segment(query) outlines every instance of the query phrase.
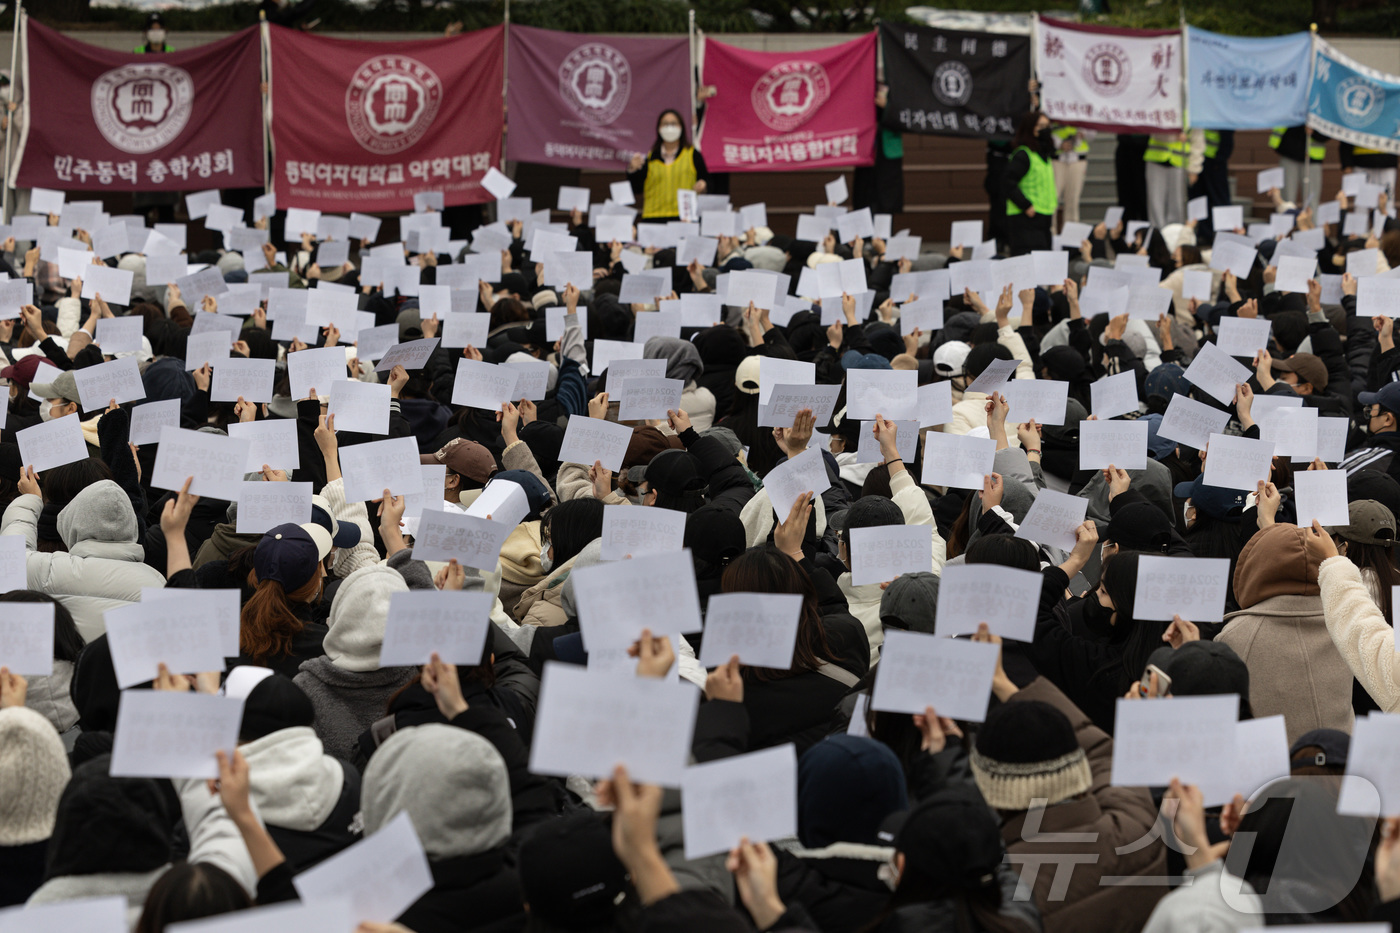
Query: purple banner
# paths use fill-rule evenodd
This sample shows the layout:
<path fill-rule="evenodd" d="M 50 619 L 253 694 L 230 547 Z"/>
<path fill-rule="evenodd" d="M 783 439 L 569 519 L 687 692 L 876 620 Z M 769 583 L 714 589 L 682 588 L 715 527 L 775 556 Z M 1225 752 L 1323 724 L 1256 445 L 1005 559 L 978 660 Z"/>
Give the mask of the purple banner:
<path fill-rule="evenodd" d="M 651 149 L 658 115 L 667 108 L 679 110 L 689 121 L 690 61 L 687 39 L 599 37 L 512 25 L 509 31 L 507 109 L 508 113 L 507 158 L 514 161 L 621 170 L 633 153 Z"/>

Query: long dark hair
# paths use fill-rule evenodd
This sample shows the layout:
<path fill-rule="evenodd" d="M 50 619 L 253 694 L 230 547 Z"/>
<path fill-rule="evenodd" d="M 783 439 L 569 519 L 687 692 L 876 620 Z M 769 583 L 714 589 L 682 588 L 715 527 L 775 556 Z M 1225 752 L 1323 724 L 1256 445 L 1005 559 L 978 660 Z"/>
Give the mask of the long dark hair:
<path fill-rule="evenodd" d="M 171 924 L 248 909 L 254 904 L 239 882 L 223 869 L 208 863 L 178 862 L 157 880 L 148 893 L 141 916 L 135 928 L 136 933 L 161 933 Z"/>
<path fill-rule="evenodd" d="M 657 134 L 649 155 L 649 159 L 662 160 L 662 148 L 663 142 L 659 133 L 661 122 L 668 114 L 676 117 L 680 124 L 681 134 L 677 142 L 678 146 L 677 152 L 678 154 L 690 145 L 688 133 L 686 126 L 686 120 L 680 112 L 674 109 L 669 108 L 662 111 L 657 118 Z"/>
<path fill-rule="evenodd" d="M 1036 127 L 1043 114 L 1037 110 L 1032 110 L 1023 115 L 1018 123 L 1012 144 L 1013 150 L 1023 146 L 1039 154 L 1044 155 L 1043 148 L 1036 132 Z"/>
<path fill-rule="evenodd" d="M 816 588 L 808 575 L 796 561 L 773 546 L 765 545 L 749 549 L 730 562 L 721 579 L 721 592 L 790 593 L 803 595 L 803 601 L 792 667 L 787 670 L 759 668 L 745 668 L 754 679 L 762 681 L 780 680 L 814 670 L 823 663 L 835 661 L 826 637 L 818 607 Z"/>
<path fill-rule="evenodd" d="M 1121 644 L 1121 655 L 1117 662 L 1110 661 L 1102 671 L 1107 674 L 1118 673 L 1117 693 L 1122 694 L 1142 673 L 1152 652 L 1163 645 L 1162 637 L 1170 623 L 1158 620 L 1148 621 L 1135 618 L 1135 593 L 1140 552 L 1132 551 L 1121 551 L 1108 556 L 1104 561 L 1100 580 L 1102 587 L 1113 602 L 1115 617 L 1111 641 Z M 1092 594 L 1085 598 L 1097 598 Z"/>
<path fill-rule="evenodd" d="M 543 518 L 554 551 L 553 565 L 556 569 L 575 557 L 593 540 L 601 536 L 603 522 L 604 504 L 592 496 L 558 503 Z"/>
<path fill-rule="evenodd" d="M 1369 569 L 1376 574 L 1379 597 L 1379 607 L 1387 620 L 1392 618 L 1392 586 L 1400 585 L 1400 574 L 1393 562 L 1393 548 L 1383 546 L 1346 540 L 1346 556 L 1354 565 L 1363 570 Z"/>

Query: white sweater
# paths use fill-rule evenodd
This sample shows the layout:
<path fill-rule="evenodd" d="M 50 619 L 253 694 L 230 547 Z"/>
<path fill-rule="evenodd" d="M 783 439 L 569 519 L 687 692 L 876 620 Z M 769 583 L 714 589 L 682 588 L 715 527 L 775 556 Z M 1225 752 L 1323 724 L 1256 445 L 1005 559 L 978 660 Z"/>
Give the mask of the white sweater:
<path fill-rule="evenodd" d="M 1400 710 L 1400 660 L 1396 656 L 1394 631 L 1373 599 L 1359 568 L 1344 556 L 1328 558 L 1319 566 L 1319 582 L 1326 626 L 1334 644 L 1356 678 L 1386 713 Z"/>

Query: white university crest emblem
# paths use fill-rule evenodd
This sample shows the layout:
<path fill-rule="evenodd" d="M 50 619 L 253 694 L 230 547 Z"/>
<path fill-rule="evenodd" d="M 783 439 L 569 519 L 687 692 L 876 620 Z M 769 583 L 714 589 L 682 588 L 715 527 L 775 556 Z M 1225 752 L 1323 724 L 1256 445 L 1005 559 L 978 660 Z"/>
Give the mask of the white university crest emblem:
<path fill-rule="evenodd" d="M 626 58 L 614 48 L 603 43 L 593 42 L 574 48 L 559 66 L 559 90 L 562 97 L 581 117 L 599 125 L 610 124 L 622 114 L 630 95 L 632 79 L 630 66 Z"/>
<path fill-rule="evenodd" d="M 129 153 L 150 153 L 171 144 L 187 125 L 192 107 L 194 84 L 189 74 L 184 69 L 164 63 L 142 63 L 126 65 L 103 74 L 91 86 L 91 103 L 94 120 L 103 137 L 115 147 Z"/>
<path fill-rule="evenodd" d="M 795 60 L 781 63 L 771 69 L 756 82 L 751 93 L 751 102 L 755 113 L 764 124 L 779 132 L 791 131 L 808 121 L 828 98 L 830 93 L 830 80 L 823 67 L 816 62 Z"/>
<path fill-rule="evenodd" d="M 1336 96 L 1338 110 L 1343 122 L 1349 126 L 1358 129 L 1368 126 L 1379 118 L 1384 108 L 1385 90 L 1379 85 L 1360 76 L 1353 76 L 1341 82 L 1337 89 Z"/>
<path fill-rule="evenodd" d="M 442 84 L 437 75 L 423 63 L 403 55 L 384 54 L 370 59 L 358 67 L 346 92 L 345 105 L 347 123 L 357 142 L 368 151 L 381 154 L 399 153 L 416 143 L 430 127 L 442 101 Z"/>

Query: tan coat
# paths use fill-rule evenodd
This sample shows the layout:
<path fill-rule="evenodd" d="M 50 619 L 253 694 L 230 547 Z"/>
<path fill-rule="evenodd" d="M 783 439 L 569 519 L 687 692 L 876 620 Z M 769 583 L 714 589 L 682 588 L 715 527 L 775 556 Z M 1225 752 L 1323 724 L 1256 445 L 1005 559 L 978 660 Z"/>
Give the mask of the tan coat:
<path fill-rule="evenodd" d="M 1307 731 L 1326 727 L 1350 733 L 1354 719 L 1351 703 L 1353 674 L 1328 632 L 1318 585 L 1318 566 L 1305 551 L 1302 529 L 1290 524 L 1277 524 L 1254 535 L 1241 552 L 1234 578 L 1235 593 L 1242 609 L 1225 616 L 1226 625 L 1216 640 L 1231 647 L 1246 664 L 1250 678 L 1250 701 L 1255 717 L 1283 714 L 1290 744 Z"/>
<path fill-rule="evenodd" d="M 1138 933 L 1166 891 L 1166 846 L 1160 838 L 1144 843 L 1157 822 L 1157 809 L 1147 788 L 1111 787 L 1112 740 L 1050 682 L 1041 676 L 1014 695 L 1010 702 L 1038 700 L 1054 706 L 1067 716 L 1088 759 L 1093 779 L 1090 792 L 1037 812 L 1040 825 L 1028 824 L 1028 812 L 1012 813 L 1002 825 L 1002 834 L 1013 869 L 1021 874 L 1023 882 L 1033 878 L 1034 895 L 1046 933 Z M 1075 842 L 1026 840 L 1054 833 L 1090 834 L 1092 841 Z M 1128 876 L 1140 879 L 1136 885 L 1113 885 L 1108 878 Z M 1161 885 L 1143 885 L 1141 879 L 1155 876 L 1161 878 Z M 1133 849 L 1119 855 L 1119 847 Z"/>

